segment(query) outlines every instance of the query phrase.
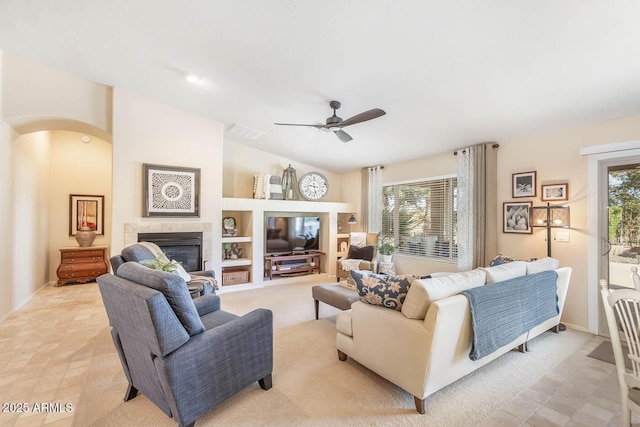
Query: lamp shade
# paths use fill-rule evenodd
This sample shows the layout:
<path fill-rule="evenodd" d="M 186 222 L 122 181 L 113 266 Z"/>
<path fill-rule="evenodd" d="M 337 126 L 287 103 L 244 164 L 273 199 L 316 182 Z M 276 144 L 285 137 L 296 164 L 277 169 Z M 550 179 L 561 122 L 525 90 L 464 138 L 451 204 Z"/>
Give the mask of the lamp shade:
<path fill-rule="evenodd" d="M 351 215 L 348 220 L 347 223 L 350 224 L 357 224 L 357 220 L 355 216 L 353 215 L 355 214 L 351 214 Z"/>
<path fill-rule="evenodd" d="M 530 221 L 531 227 L 570 228 L 570 210 L 569 206 L 551 205 L 545 206 L 531 207 Z"/>

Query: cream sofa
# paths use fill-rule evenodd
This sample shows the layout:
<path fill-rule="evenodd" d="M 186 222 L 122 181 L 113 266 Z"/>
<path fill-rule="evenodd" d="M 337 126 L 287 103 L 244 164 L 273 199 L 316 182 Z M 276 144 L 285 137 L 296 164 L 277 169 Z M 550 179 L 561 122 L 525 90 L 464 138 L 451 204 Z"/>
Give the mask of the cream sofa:
<path fill-rule="evenodd" d="M 557 260 L 547 258 L 530 263 L 519 261 L 494 267 L 479 269 L 466 273 L 434 274 L 432 279 L 419 280 L 420 286 L 416 286 L 416 280 L 412 283 L 401 311 L 368 304 L 361 301 L 355 302 L 350 310 L 339 313 L 336 320 L 337 334 L 337 347 L 339 358 L 344 361 L 348 356 L 413 395 L 417 411 L 425 413 L 425 398 L 505 353 L 519 346 L 526 348 L 527 341 L 552 328 L 557 333 L 572 270 L 568 267 L 558 268 Z M 480 285 L 494 283 L 520 276 L 550 269 L 557 271 L 558 315 L 543 322 L 492 353 L 476 361 L 469 359 L 473 338 L 472 320 L 468 298 L 458 292 Z M 405 316 L 409 311 L 413 311 L 412 318 Z"/>

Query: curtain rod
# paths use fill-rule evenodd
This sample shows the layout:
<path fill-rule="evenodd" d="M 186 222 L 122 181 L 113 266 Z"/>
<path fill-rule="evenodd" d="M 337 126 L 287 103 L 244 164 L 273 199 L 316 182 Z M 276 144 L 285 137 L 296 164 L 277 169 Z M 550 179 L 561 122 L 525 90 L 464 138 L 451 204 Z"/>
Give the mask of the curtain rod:
<path fill-rule="evenodd" d="M 499 144 L 495 143 L 492 146 L 492 148 L 496 149 L 499 148 Z M 457 149 L 456 151 L 453 152 L 454 155 L 457 155 L 458 153 Z M 463 148 L 462 153 L 465 153 L 465 151 Z"/>

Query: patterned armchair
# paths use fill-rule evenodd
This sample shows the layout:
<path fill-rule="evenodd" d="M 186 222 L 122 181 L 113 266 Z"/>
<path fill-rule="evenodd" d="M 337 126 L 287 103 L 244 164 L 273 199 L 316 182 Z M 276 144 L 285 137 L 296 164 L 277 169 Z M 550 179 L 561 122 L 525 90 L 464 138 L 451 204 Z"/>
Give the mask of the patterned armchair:
<path fill-rule="evenodd" d="M 271 389 L 273 362 L 273 324 L 272 311 L 265 309 L 257 309 L 241 317 L 221 310 L 219 296 L 209 294 L 192 299 L 182 278 L 175 274 L 149 269 L 136 262 L 126 262 L 118 268 L 118 276 L 107 274 L 100 276 L 97 280 L 111 328 L 111 335 L 129 385 L 124 400 L 129 401 L 140 392 L 182 426 L 193 426 L 197 418 L 226 399 L 256 382 L 265 390 Z"/>
<path fill-rule="evenodd" d="M 349 270 L 365 270 L 377 272 L 377 251 L 376 247 L 378 242 L 378 233 L 350 233 L 348 255 L 342 259 L 338 259 L 336 269 L 336 276 L 338 283 L 342 279 L 349 279 Z M 372 247 L 370 259 L 364 259 L 369 252 L 367 249 L 362 249 L 368 246 Z M 356 243 L 359 237 L 365 237 L 365 242 Z"/>

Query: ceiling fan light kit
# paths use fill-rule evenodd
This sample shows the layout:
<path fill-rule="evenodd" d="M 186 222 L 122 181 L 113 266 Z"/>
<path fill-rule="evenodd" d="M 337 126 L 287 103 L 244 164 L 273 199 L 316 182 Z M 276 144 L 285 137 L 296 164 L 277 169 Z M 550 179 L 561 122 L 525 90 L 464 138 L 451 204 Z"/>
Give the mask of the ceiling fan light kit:
<path fill-rule="evenodd" d="M 274 123 L 275 125 L 312 127 L 323 130 L 331 131 L 343 142 L 347 142 L 353 139 L 350 135 L 343 130 L 344 127 L 368 121 L 382 116 L 386 114 L 384 110 L 377 108 L 372 109 L 356 115 L 345 120 L 337 116 L 336 111 L 341 107 L 341 103 L 337 101 L 330 101 L 329 105 L 333 110 L 333 115 L 325 120 L 325 124 L 303 124 L 281 123 Z"/>

